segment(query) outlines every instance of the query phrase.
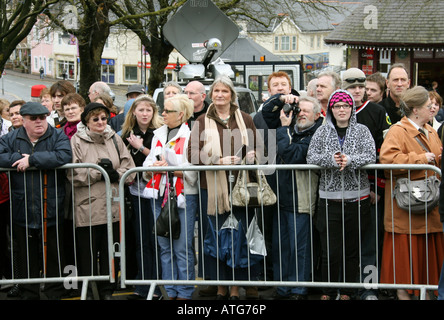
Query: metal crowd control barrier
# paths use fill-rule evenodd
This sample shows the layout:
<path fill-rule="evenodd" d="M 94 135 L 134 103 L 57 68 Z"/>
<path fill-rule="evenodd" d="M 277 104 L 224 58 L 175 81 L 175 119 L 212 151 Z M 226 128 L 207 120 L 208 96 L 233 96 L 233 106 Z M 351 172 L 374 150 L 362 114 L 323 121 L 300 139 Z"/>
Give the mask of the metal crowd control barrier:
<path fill-rule="evenodd" d="M 16 263 L 14 255 L 14 240 L 12 242 L 14 226 L 10 231 L 11 261 L 12 279 L 0 279 L 0 285 L 29 284 L 41 284 L 56 283 L 67 284 L 70 288 L 77 287 L 72 284 L 82 283 L 81 294 L 81 299 L 85 300 L 87 296 L 88 283 L 92 282 L 92 292 L 95 297 L 97 293 L 95 286 L 95 281 L 107 281 L 112 283 L 116 282 L 114 263 L 114 258 L 117 254 L 114 245 L 112 231 L 112 223 L 111 206 L 113 196 L 109 177 L 103 168 L 95 164 L 84 163 L 82 164 L 69 164 L 56 168 L 56 176 L 61 175 L 67 176 L 72 174 L 72 169 L 78 168 L 93 169 L 100 171 L 104 177 L 105 183 L 105 191 L 107 218 L 107 233 L 109 258 L 108 262 L 110 273 L 108 274 L 83 276 L 79 276 L 77 272 L 77 265 L 73 266 L 75 268 L 66 272 L 59 267 L 59 277 L 47 277 L 44 271 L 46 269 L 43 248 L 45 239 L 42 239 L 42 245 L 41 252 L 43 264 L 42 268 L 41 277 L 29 277 L 29 272 L 27 277 L 24 275 L 17 275 L 21 278 L 15 278 Z M 0 172 L 5 172 L 9 181 L 10 198 L 12 188 L 10 176 L 11 172 L 16 171 L 16 169 L 4 168 L 0 168 Z M 74 248 L 76 247 L 75 228 L 75 222 L 73 219 L 73 231 L 74 239 L 64 239 L 64 241 L 72 241 Z M 12 202 L 11 200 L 9 211 L 10 224 L 12 227 Z M 35 169 L 31 168 L 23 173 L 25 184 L 26 186 L 26 174 L 30 171 L 38 171 Z M 72 189 L 64 194 L 71 194 L 74 198 L 74 193 Z M 71 210 L 75 210 L 74 203 L 74 199 L 72 199 Z M 58 233 L 57 238 L 58 246 L 63 245 L 60 242 Z M 43 215 L 41 211 L 40 213 L 43 223 Z M 40 194 L 43 198 L 43 192 L 41 189 Z M 40 179 L 42 179 L 42 174 L 40 171 Z M 29 250 L 26 255 L 29 257 Z M 69 274 L 64 277 L 63 274 Z M 73 259 L 77 262 L 77 258 Z M 42 234 L 45 232 L 41 230 Z"/>
<path fill-rule="evenodd" d="M 308 281 L 294 281 L 274 280 L 267 278 L 265 256 L 263 267 L 263 271 L 265 278 L 258 280 L 258 278 L 245 280 L 205 280 L 205 266 L 202 266 L 204 275 L 191 280 L 176 280 L 162 279 L 159 273 L 155 279 L 128 279 L 126 274 L 127 266 L 127 262 L 125 258 L 126 246 L 125 224 L 126 218 L 121 218 L 121 230 L 122 234 L 120 246 L 121 270 L 121 285 L 123 289 L 128 285 L 144 285 L 149 286 L 149 291 L 147 299 L 152 299 L 157 286 L 161 288 L 163 294 L 166 294 L 164 286 L 170 285 L 215 286 L 219 285 L 228 286 L 252 286 L 291 287 L 324 288 L 328 287 L 333 288 L 344 288 L 363 289 L 370 285 L 372 289 L 386 289 L 390 290 L 401 289 L 420 290 L 420 298 L 425 300 L 426 290 L 437 290 L 437 285 L 433 285 L 428 283 L 418 284 L 399 284 L 379 283 L 379 280 L 371 283 L 366 283 L 362 278 L 362 266 L 360 262 L 360 280 L 355 282 L 320 282 L 314 278 L 313 243 L 313 232 L 310 233 L 311 241 L 311 279 Z M 241 165 L 233 166 L 226 165 L 222 166 L 198 166 L 182 167 L 142 168 L 140 167 L 129 170 L 123 175 L 119 187 L 119 194 L 124 195 L 124 182 L 127 176 L 134 172 L 183 171 L 214 171 L 263 170 L 267 172 L 271 172 L 281 170 L 300 170 L 309 171 L 313 174 L 318 171 L 324 169 L 320 167 L 312 165 Z M 360 170 L 374 171 L 375 178 L 378 178 L 378 170 L 405 170 L 409 172 L 412 170 L 431 170 L 440 175 L 442 171 L 438 168 L 430 165 L 387 165 L 375 164 L 361 167 Z M 195 246 L 196 254 L 203 255 L 203 240 L 201 239 Z M 206 214 L 201 212 L 198 206 L 198 218 L 201 219 Z M 120 204 L 121 208 L 125 208 L 124 198 L 120 197 Z M 392 178 L 381 177 L 387 180 L 387 186 L 391 186 L 390 182 Z M 310 219 L 310 227 L 313 231 L 313 219 Z M 279 214 L 279 204 L 277 204 L 277 212 L 272 214 Z M 286 183 L 277 179 L 276 184 Z M 277 252 L 276 248 L 273 248 L 273 253 Z M 196 182 L 200 186 L 200 179 Z M 376 195 L 378 192 L 378 187 L 376 186 Z M 124 209 L 121 216 L 125 216 Z M 383 223 L 383 221 L 376 221 L 376 223 Z M 199 259 L 199 263 L 205 264 Z M 280 196 L 277 194 L 278 202 Z M 199 200 L 201 195 L 199 190 Z M 197 228 L 201 228 L 200 224 Z"/>
<path fill-rule="evenodd" d="M 350 282 L 321 282 L 314 278 L 313 245 L 310 247 L 312 260 L 310 267 L 312 275 L 308 281 L 287 281 L 270 279 L 266 272 L 266 257 L 263 263 L 264 279 L 250 278 L 246 280 L 221 280 L 217 279 L 207 280 L 205 276 L 205 265 L 202 266 L 203 277 L 197 277 L 192 280 L 174 280 L 162 279 L 160 274 L 154 279 L 128 279 L 127 275 L 126 246 L 125 215 L 124 182 L 129 175 L 135 172 L 156 171 L 214 171 L 263 170 L 267 172 L 282 170 L 307 170 L 313 173 L 323 169 L 317 166 L 309 165 L 248 165 L 226 166 L 201 166 L 157 168 L 135 168 L 128 171 L 123 175 L 119 186 L 118 195 L 113 194 L 109 178 L 104 169 L 95 164 L 68 164 L 57 169 L 58 174 L 69 175 L 71 170 L 75 168 L 87 168 L 97 170 L 105 177 L 106 191 L 104 195 L 106 199 L 107 220 L 107 231 L 109 259 L 108 261 L 110 273 L 105 275 L 97 275 L 81 276 L 71 274 L 67 276 L 51 277 L 42 276 L 37 278 L 25 277 L 15 278 L 13 273 L 12 279 L 0 279 L 0 285 L 54 283 L 77 283 L 82 282 L 81 299 L 86 299 L 89 282 L 106 281 L 116 284 L 115 259 L 120 258 L 120 283 L 122 288 L 131 285 L 144 285 L 149 286 L 149 292 L 147 298 L 152 300 L 156 287 L 160 287 L 165 295 L 165 286 L 170 285 L 198 285 L 209 286 L 214 285 L 237 286 L 299 287 L 316 288 L 330 287 L 335 288 L 347 288 L 362 289 L 369 284 L 362 281 Z M 415 284 L 388 284 L 377 281 L 370 284 L 375 289 L 404 289 L 419 290 L 421 299 L 425 299 L 426 290 L 437 290 L 437 285 L 427 283 Z M 436 167 L 429 165 L 378 165 L 366 165 L 359 170 L 374 170 L 376 178 L 378 174 L 377 170 L 431 170 L 440 175 L 441 171 Z M 113 202 L 120 202 L 121 214 L 120 243 L 114 243 L 113 236 L 111 207 Z M 195 251 L 199 255 L 203 255 L 203 239 L 196 243 Z M 15 171 L 15 169 L 0 168 L 0 172 L 5 172 L 9 176 L 11 171 Z M 204 216 L 202 212 L 198 206 L 199 220 Z M 11 258 L 11 267 L 14 273 L 14 259 Z M 13 243 L 11 241 L 11 254 L 14 255 Z M 276 184 L 286 183 L 276 178 Z M 12 221 L 12 205 L 10 205 L 10 217 Z M 311 243 L 313 243 L 313 234 L 310 232 Z M 311 218 L 310 227 L 313 231 L 313 223 Z M 387 176 L 389 186 L 391 178 Z M 9 190 L 13 187 L 9 181 Z M 279 205 L 277 205 L 277 214 L 279 214 Z M 375 192 L 379 192 L 377 186 Z M 200 185 L 199 179 L 196 184 Z M 75 232 L 75 225 L 72 226 Z"/>

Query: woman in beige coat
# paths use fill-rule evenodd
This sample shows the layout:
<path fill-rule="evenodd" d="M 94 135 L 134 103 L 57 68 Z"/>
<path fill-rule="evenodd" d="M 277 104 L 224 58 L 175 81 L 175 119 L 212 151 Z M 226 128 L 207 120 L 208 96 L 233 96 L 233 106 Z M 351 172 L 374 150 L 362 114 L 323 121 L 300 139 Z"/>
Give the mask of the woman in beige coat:
<path fill-rule="evenodd" d="M 79 275 L 85 275 L 109 274 L 107 232 L 107 220 L 106 187 L 104 178 L 98 170 L 83 168 L 77 168 L 68 172 L 68 179 L 73 183 L 74 193 L 75 218 Z M 119 136 L 107 124 L 110 114 L 109 110 L 104 105 L 97 103 L 91 103 L 86 106 L 76 133 L 71 139 L 71 144 L 73 155 L 73 163 L 89 163 L 98 164 L 105 168 L 111 182 L 112 198 L 117 196 L 120 177 L 128 170 L 135 167 L 133 159 Z M 120 213 L 119 203 L 112 201 L 112 217 L 114 237 L 118 237 L 119 227 L 119 217 Z M 110 299 L 114 288 L 110 283 L 98 282 L 100 298 L 105 299 Z M 96 263 L 92 263 L 91 258 L 100 256 L 99 271 Z M 130 183 L 134 179 L 135 173 L 127 177 L 126 183 Z"/>
<path fill-rule="evenodd" d="M 385 188 L 385 216 L 384 220 L 385 232 L 383 247 L 381 273 L 381 283 L 411 284 L 433 284 L 437 285 L 444 256 L 442 227 L 437 206 L 426 214 L 413 214 L 399 208 L 391 193 L 395 186 L 396 178 L 408 177 L 407 170 L 386 171 L 387 186 L 391 184 L 391 188 Z M 405 115 L 399 123 L 393 125 L 388 132 L 382 145 L 380 155 L 380 164 L 431 164 L 441 168 L 441 142 L 436 132 L 428 123 L 431 117 L 430 107 L 431 103 L 428 93 L 425 88 L 417 86 L 406 91 L 401 102 L 401 108 Z M 409 178 L 413 180 L 422 180 L 435 173 L 431 170 L 411 170 Z M 397 290 L 398 299 L 410 299 L 411 291 Z M 420 140 L 431 152 L 426 152 L 416 139 Z"/>

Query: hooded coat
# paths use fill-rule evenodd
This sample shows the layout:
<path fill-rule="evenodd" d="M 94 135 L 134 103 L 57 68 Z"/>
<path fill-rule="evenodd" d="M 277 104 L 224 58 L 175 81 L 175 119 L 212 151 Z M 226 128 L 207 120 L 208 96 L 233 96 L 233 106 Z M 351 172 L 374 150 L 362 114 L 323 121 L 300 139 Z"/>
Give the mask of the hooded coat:
<path fill-rule="evenodd" d="M 370 186 L 367 174 L 365 170 L 356 170 L 362 166 L 376 162 L 376 150 L 374 140 L 368 128 L 364 125 L 357 123 L 356 114 L 356 107 L 352 96 L 347 91 L 341 90 L 337 90 L 330 95 L 327 112 L 324 123 L 315 133 L 311 140 L 307 155 L 307 163 L 321 166 L 326 169 L 321 171 L 319 191 L 319 197 L 323 199 L 339 199 L 352 200 L 362 198 L 370 194 Z M 353 102 L 353 105 L 344 141 L 341 147 L 337 130 L 335 126 L 335 122 L 330 104 L 332 98 L 338 91 L 348 95 Z M 334 154 L 338 152 L 347 155 L 348 162 L 345 168 L 341 172 L 339 166 L 334 159 Z"/>
<path fill-rule="evenodd" d="M 84 125 L 80 122 L 77 133 L 71 138 L 72 158 L 72 163 L 89 163 L 98 164 L 101 159 L 106 158 L 111 160 L 113 167 L 118 173 L 120 178 L 128 170 L 135 167 L 134 162 L 128 150 L 122 140 L 109 125 L 106 128 L 102 134 L 92 132 Z M 73 183 L 74 189 L 75 222 L 77 227 L 81 227 L 107 224 L 106 187 L 105 182 L 102 178 L 102 174 L 97 170 L 85 168 L 77 168 L 67 172 L 68 179 Z M 119 221 L 119 202 L 112 201 L 112 222 Z M 118 195 L 118 181 L 111 184 L 113 198 Z M 127 178 L 126 183 L 130 183 L 134 180 L 136 173 L 132 173 Z"/>

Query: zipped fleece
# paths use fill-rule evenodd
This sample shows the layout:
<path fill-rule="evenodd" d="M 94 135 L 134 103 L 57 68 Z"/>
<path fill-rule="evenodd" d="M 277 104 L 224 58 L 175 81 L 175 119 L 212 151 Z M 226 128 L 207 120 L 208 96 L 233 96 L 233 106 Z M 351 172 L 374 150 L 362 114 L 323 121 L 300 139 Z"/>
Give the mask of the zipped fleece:
<path fill-rule="evenodd" d="M 317 130 L 311 140 L 307 155 L 307 163 L 321 166 L 326 169 L 321 171 L 319 194 L 320 198 L 325 199 L 341 199 L 352 200 L 364 197 L 370 194 L 370 186 L 366 170 L 357 170 L 358 168 L 367 164 L 373 164 L 376 160 L 376 154 L 375 143 L 369 129 L 364 125 L 357 123 L 356 116 L 356 105 L 353 103 L 352 111 L 342 149 L 340 145 L 337 131 L 332 120 L 333 116 L 331 108 L 328 108 L 324 124 Z M 348 156 L 348 163 L 343 171 L 339 171 L 339 166 L 334 159 L 334 155 L 338 151 Z M 347 93 L 353 99 L 351 95 L 346 91 L 342 90 L 337 90 L 330 96 L 329 103 L 332 96 L 339 91 Z"/>

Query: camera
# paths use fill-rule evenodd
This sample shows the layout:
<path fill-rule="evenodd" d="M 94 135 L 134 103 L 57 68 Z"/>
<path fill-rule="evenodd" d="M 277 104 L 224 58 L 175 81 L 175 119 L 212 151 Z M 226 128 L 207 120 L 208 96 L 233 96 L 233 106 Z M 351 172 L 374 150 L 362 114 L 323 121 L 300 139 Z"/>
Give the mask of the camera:
<path fill-rule="evenodd" d="M 291 111 L 293 111 L 293 115 L 295 116 L 301 111 L 298 103 L 294 103 L 288 104 L 289 103 L 285 104 L 284 105 L 282 109 L 287 116 L 289 115 Z"/>

